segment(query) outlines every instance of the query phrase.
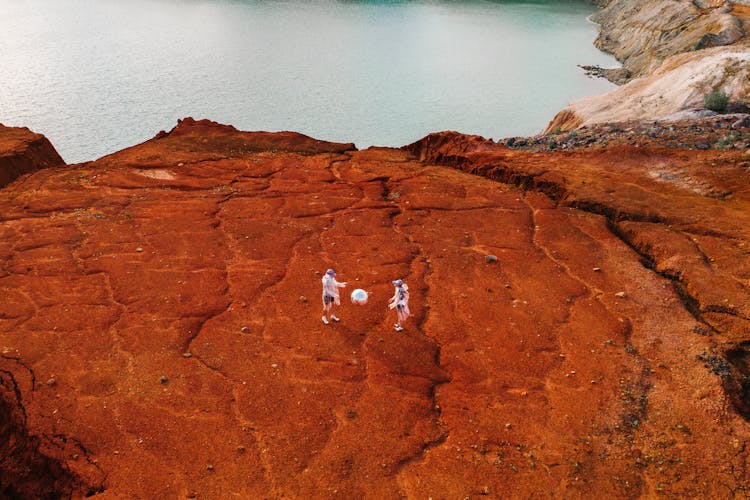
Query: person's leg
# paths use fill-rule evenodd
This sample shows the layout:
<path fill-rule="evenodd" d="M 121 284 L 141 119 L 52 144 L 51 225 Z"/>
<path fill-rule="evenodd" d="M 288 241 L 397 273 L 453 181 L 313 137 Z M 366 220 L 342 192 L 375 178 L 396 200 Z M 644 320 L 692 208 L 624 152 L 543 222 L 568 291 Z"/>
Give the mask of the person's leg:
<path fill-rule="evenodd" d="M 394 326 L 396 331 L 401 331 L 403 330 L 402 323 L 402 306 L 397 306 L 397 322 Z"/>
<path fill-rule="evenodd" d="M 329 322 L 326 316 L 328 314 L 330 314 L 331 307 L 331 303 L 328 296 L 325 296 L 323 302 L 324 300 L 323 314 L 322 319 L 321 317 L 323 323 L 327 325 Z"/>
<path fill-rule="evenodd" d="M 335 303 L 331 302 L 330 307 L 330 316 L 329 314 L 330 319 L 337 322 L 340 321 L 340 317 L 339 319 L 333 312 L 333 308 L 334 304 Z"/>

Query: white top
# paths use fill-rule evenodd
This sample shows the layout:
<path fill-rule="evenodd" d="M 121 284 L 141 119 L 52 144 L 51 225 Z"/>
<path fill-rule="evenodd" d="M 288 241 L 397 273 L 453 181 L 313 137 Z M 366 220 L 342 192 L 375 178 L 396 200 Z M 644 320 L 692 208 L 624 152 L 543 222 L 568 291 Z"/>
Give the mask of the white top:
<path fill-rule="evenodd" d="M 405 283 L 401 287 L 397 286 L 395 288 L 394 296 L 389 299 L 390 304 L 388 308 L 395 308 L 397 305 L 406 306 L 408 305 L 409 296 L 408 287 Z"/>
<path fill-rule="evenodd" d="M 323 291 L 322 289 L 323 296 L 327 295 L 335 298 L 337 303 L 339 302 L 339 293 L 338 288 L 342 288 L 346 286 L 346 282 L 339 282 L 333 277 L 327 274 L 325 274 L 322 278 Z"/>

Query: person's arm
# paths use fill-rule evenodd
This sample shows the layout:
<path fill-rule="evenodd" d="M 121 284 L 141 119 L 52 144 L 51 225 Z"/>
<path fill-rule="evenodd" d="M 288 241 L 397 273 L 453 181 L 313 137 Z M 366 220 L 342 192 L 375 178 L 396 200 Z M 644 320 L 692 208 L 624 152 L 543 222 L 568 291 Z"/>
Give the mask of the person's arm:
<path fill-rule="evenodd" d="M 340 288 L 346 287 L 347 283 L 345 282 L 341 282 L 335 281 L 335 285 Z"/>

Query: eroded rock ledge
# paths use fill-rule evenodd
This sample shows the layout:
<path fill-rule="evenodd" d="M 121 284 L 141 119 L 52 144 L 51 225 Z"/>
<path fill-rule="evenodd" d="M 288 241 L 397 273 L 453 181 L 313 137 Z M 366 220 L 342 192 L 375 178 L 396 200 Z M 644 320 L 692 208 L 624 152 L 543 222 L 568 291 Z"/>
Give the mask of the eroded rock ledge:
<path fill-rule="evenodd" d="M 452 132 L 431 135 L 405 148 L 427 162 L 452 166 L 469 172 L 547 194 L 560 206 L 568 206 L 605 216 L 611 231 L 642 256 L 647 267 L 672 280 L 686 307 L 704 326 L 699 330 L 707 334 L 711 331 L 721 336 L 722 354 L 727 359 L 739 359 L 733 377 L 726 373 L 737 410 L 750 418 L 750 402 L 745 397 L 749 386 L 746 348 L 750 346 L 750 292 L 747 287 L 750 276 L 750 176 L 746 151 L 721 151 L 705 152 L 619 146 L 603 150 L 583 150 L 573 153 L 530 153 L 513 151 L 476 136 L 463 136 Z"/>
<path fill-rule="evenodd" d="M 18 176 L 39 169 L 65 165 L 63 160 L 44 135 L 32 133 L 28 128 L 5 127 L 0 123 L 0 174 L 0 188 L 15 180 Z"/>
<path fill-rule="evenodd" d="M 448 133 L 430 136 L 403 150 L 373 148 L 363 151 L 294 134 L 247 133 L 206 121 L 183 120 L 174 131 L 94 162 L 31 172 L 0 190 L 0 362 L 16 381 L 15 408 L 23 408 L 25 436 L 68 473 L 59 476 L 73 496 L 100 491 L 113 497 L 325 497 L 608 496 L 740 496 L 747 492 L 748 424 L 744 417 L 747 321 L 747 172 L 737 166 L 737 151 L 694 151 L 623 148 L 552 155 L 508 150 L 481 138 Z M 368 306 L 342 305 L 339 325 L 320 323 L 320 271 L 335 267 L 343 279 L 372 293 Z M 386 303 L 396 276 L 411 284 L 413 314 L 404 333 L 395 333 Z"/>
<path fill-rule="evenodd" d="M 25 369 L 14 359 L 3 356 L 0 360 L 0 495 L 4 498 L 34 498 L 47 499 L 71 497 L 74 493 L 91 495 L 101 491 L 101 476 L 96 474 L 88 477 L 70 470 L 67 465 L 67 460 L 76 454 L 73 446 L 67 446 L 67 439 L 56 436 L 38 435 L 34 431 L 30 432 L 26 425 L 27 418 L 21 399 L 23 392 L 16 378 L 24 374 Z"/>

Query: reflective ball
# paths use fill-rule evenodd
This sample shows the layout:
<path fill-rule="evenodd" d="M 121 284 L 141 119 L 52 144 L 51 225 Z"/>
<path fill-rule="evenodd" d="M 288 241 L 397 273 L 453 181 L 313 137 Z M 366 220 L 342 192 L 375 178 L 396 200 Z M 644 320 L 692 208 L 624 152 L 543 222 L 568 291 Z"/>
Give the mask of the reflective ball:
<path fill-rule="evenodd" d="M 356 289 L 351 292 L 351 299 L 352 303 L 359 305 L 363 305 L 367 303 L 368 298 L 368 294 L 365 290 L 361 289 Z"/>

